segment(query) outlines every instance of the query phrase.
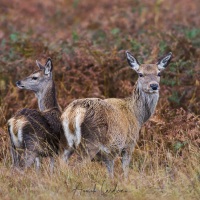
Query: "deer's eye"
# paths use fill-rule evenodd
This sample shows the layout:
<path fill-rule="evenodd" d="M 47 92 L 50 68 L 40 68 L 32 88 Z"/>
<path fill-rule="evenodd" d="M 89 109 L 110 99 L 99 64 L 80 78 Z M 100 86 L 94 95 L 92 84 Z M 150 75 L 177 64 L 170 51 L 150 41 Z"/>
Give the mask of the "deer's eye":
<path fill-rule="evenodd" d="M 144 75 L 142 73 L 138 73 L 139 77 L 143 77 Z"/>
<path fill-rule="evenodd" d="M 39 78 L 37 77 L 32 77 L 32 80 L 37 80 Z"/>
<path fill-rule="evenodd" d="M 159 78 L 161 75 L 160 71 L 158 74 Z"/>

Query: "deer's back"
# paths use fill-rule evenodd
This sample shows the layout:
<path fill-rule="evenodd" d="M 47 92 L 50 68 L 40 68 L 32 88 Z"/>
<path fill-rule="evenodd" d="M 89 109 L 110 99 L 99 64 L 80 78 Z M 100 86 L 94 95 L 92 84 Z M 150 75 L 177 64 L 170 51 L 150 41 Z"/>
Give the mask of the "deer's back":
<path fill-rule="evenodd" d="M 84 110 L 84 115 L 82 120 L 81 129 L 81 135 L 83 139 L 92 143 L 98 143 L 111 147 L 123 148 L 129 139 L 133 139 L 137 135 L 138 131 L 138 127 L 137 120 L 131 112 L 127 105 L 126 101 L 123 99 L 106 99 L 104 100 L 96 98 L 89 98 L 83 99 L 76 100 L 69 105 L 64 112 L 63 117 L 67 115 L 69 123 L 69 127 L 72 133 L 75 132 L 75 118 L 77 114 L 78 110 Z"/>
<path fill-rule="evenodd" d="M 44 115 L 39 111 L 31 109 L 23 109 L 19 111 L 18 111 L 14 117 L 10 119 L 12 119 L 9 124 L 11 128 L 11 130 L 15 130 L 14 132 L 15 136 L 19 138 L 19 134 L 21 134 L 22 145 L 25 145 L 28 149 L 32 151 L 37 151 L 39 154 L 44 155 L 48 155 L 50 151 L 51 152 L 58 152 L 58 147 L 60 136 L 60 134 L 61 126 L 59 122 L 55 127 L 51 124 L 49 123 L 52 116 L 54 116 L 55 124 L 56 124 L 58 116 L 56 111 L 47 111 L 50 113 L 44 113 Z M 16 124 L 21 120 L 22 121 L 23 119 L 23 123 L 21 122 L 16 128 Z M 24 148 L 24 146 L 20 147 Z M 21 130 L 21 132 L 18 131 Z"/>

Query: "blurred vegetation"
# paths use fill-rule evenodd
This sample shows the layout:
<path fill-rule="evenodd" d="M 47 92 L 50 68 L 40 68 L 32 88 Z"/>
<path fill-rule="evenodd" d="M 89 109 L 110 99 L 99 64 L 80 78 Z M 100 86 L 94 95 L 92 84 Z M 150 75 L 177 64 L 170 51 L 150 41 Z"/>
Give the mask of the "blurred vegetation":
<path fill-rule="evenodd" d="M 148 1 L 144 0 L 123 0 L 111 1 L 103 0 L 99 1 L 61 0 L 44 1 L 32 0 L 21 2 L 15 0 L 11 1 L 1 0 L 0 7 L 0 117 L 1 150 L 0 155 L 2 162 L 6 163 L 5 159 L 9 159 L 8 146 L 9 142 L 6 129 L 6 122 L 16 111 L 24 107 L 37 108 L 37 102 L 32 93 L 27 91 L 22 91 L 15 87 L 15 82 L 29 74 L 37 68 L 35 64 L 36 59 L 44 63 L 47 57 L 52 57 L 54 65 L 54 78 L 56 83 L 58 100 L 63 109 L 74 99 L 88 97 L 98 97 L 102 98 L 115 97 L 125 97 L 131 94 L 137 75 L 129 68 L 124 55 L 124 50 L 130 50 L 140 62 L 156 62 L 158 58 L 169 51 L 173 51 L 173 59 L 167 70 L 162 75 L 160 97 L 156 113 L 152 119 L 143 127 L 138 145 L 134 155 L 134 160 L 138 165 L 133 166 L 135 171 L 143 169 L 148 157 L 150 166 L 157 167 L 155 163 L 166 169 L 170 169 L 175 174 L 178 165 L 185 170 L 185 161 L 186 157 L 199 158 L 200 134 L 200 53 L 200 0 L 167 1 L 161 0 Z M 194 178 L 200 173 L 200 169 L 194 168 Z M 153 154 L 158 161 L 151 165 Z M 197 160 L 195 166 L 200 166 Z M 189 181 L 194 189 L 194 185 Z M 200 194 L 199 190 L 195 194 Z"/>

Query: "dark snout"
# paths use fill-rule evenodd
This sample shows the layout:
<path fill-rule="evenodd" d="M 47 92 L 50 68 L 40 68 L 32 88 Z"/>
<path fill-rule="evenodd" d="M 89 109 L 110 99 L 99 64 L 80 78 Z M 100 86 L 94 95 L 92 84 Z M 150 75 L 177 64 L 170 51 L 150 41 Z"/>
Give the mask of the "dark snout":
<path fill-rule="evenodd" d="M 21 81 L 17 81 L 16 84 L 16 86 L 22 89 L 23 88 L 25 87 L 22 85 Z"/>
<path fill-rule="evenodd" d="M 21 85 L 21 81 L 17 81 L 16 84 L 16 86 L 20 86 Z"/>
<path fill-rule="evenodd" d="M 154 83 L 152 84 L 150 84 L 151 89 L 155 91 L 158 90 L 159 86 L 158 84 Z"/>

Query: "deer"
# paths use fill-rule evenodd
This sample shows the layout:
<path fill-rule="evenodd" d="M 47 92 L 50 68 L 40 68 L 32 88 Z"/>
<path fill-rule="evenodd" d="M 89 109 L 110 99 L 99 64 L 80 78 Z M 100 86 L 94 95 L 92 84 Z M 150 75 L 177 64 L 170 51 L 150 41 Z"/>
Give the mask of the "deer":
<path fill-rule="evenodd" d="M 159 87 L 161 73 L 168 65 L 172 57 L 172 53 L 170 52 L 159 60 L 156 64 L 140 64 L 136 58 L 128 51 L 125 52 L 128 63 L 133 70 L 138 74 L 138 78 L 133 88 L 132 96 L 121 99 L 117 98 L 106 98 L 108 99 L 93 98 L 77 99 L 70 103 L 65 109 L 61 116 L 61 121 L 68 146 L 65 150 L 63 156 L 65 161 L 68 162 L 69 158 L 75 151 L 83 158 L 88 158 L 92 160 L 96 157 L 104 163 L 107 169 L 108 174 L 112 179 L 114 176 L 114 165 L 115 159 L 119 154 L 122 159 L 122 167 L 125 179 L 127 179 L 129 171 L 129 166 L 133 152 L 139 137 L 140 130 L 143 125 L 154 113 L 159 97 L 160 85 Z"/>
<path fill-rule="evenodd" d="M 40 62 L 36 60 L 36 63 L 39 69 L 30 74 L 30 75 L 22 80 L 16 82 L 17 87 L 21 89 L 28 90 L 34 92 L 37 99 L 38 103 L 39 110 L 33 109 L 24 108 L 20 110 L 12 117 L 8 121 L 8 131 L 10 138 L 11 143 L 10 148 L 12 160 L 12 165 L 19 169 L 28 168 L 35 162 L 37 172 L 40 167 L 40 157 L 50 157 L 50 169 L 52 173 L 54 165 L 54 155 L 58 154 L 59 148 L 59 143 L 62 132 L 62 128 L 60 119 L 61 113 L 61 109 L 57 101 L 55 85 L 52 76 L 53 65 L 52 60 L 48 58 L 44 67 Z M 24 158 L 22 161 L 22 154 L 24 154 Z"/>

